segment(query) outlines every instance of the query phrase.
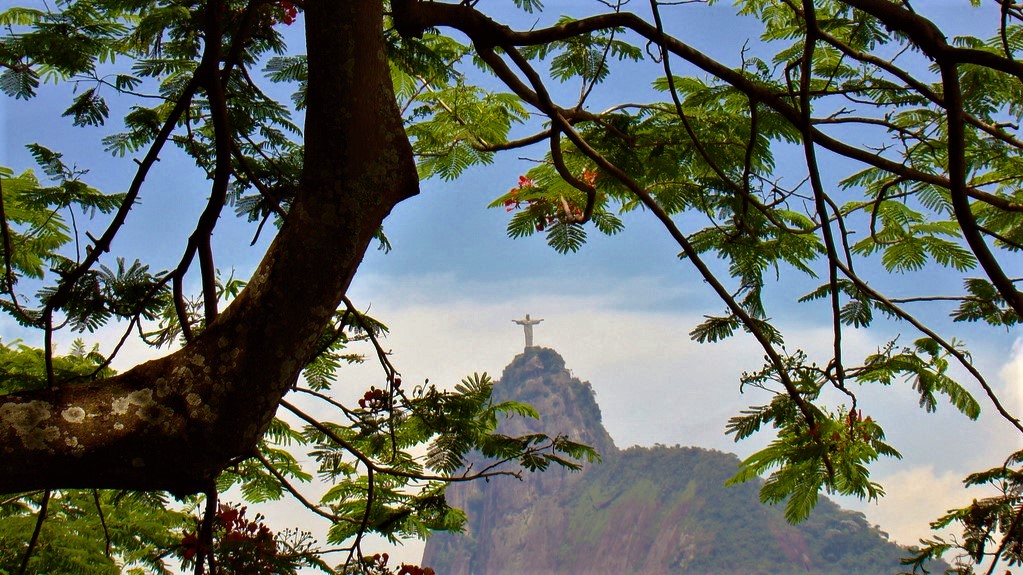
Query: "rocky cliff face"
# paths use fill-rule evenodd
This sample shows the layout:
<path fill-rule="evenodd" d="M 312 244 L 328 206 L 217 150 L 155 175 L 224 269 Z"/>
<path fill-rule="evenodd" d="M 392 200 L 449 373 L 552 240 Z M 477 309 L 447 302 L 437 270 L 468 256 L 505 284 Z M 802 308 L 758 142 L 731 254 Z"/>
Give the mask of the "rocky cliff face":
<path fill-rule="evenodd" d="M 508 365 L 494 391 L 495 400 L 514 400 L 532 404 L 542 416 L 540 422 L 519 418 L 503 423 L 502 432 L 562 434 L 595 447 L 604 459 L 578 473 L 557 469 L 524 476 L 523 481 L 503 477 L 449 488 L 449 503 L 466 511 L 469 521 L 463 534 L 437 534 L 428 541 L 423 562 L 443 575 L 527 575 L 716 574 L 891 574 L 899 571 L 898 559 L 907 551 L 886 541 L 884 534 L 867 524 L 862 514 L 843 511 L 829 501 L 823 501 L 809 520 L 795 527 L 785 522 L 780 509 L 760 505 L 755 483 L 725 489 L 722 483 L 736 471 L 737 456 L 695 448 L 668 447 L 617 449 L 601 423 L 600 412 L 590 385 L 572 377 L 560 355 L 549 349 L 531 347 Z"/>

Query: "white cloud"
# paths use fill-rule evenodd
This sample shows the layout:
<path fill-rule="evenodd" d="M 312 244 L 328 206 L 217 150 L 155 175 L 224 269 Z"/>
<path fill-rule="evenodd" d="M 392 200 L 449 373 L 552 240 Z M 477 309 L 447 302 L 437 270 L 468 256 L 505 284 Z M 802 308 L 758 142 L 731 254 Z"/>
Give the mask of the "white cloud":
<path fill-rule="evenodd" d="M 864 512 L 872 523 L 878 524 L 895 542 L 905 545 L 916 545 L 922 539 L 934 536 L 928 525 L 951 509 L 967 505 L 975 497 L 982 497 L 977 489 L 966 491 L 963 487 L 961 474 L 951 471 L 936 471 L 933 465 L 923 465 L 899 470 L 887 475 L 875 474 L 874 479 L 884 486 L 887 495 L 878 502 L 873 503 L 847 498 L 839 499 L 841 505 Z"/>
<path fill-rule="evenodd" d="M 999 372 L 1002 388 L 1005 394 L 1006 406 L 1016 417 L 1023 416 L 1023 340 L 1018 339 L 1014 342 L 1009 359 Z"/>

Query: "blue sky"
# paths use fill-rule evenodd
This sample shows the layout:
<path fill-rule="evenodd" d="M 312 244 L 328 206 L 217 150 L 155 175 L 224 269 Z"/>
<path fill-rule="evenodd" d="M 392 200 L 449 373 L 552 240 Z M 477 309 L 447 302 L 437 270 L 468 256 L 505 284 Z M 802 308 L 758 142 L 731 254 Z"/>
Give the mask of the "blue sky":
<path fill-rule="evenodd" d="M 561 255 L 548 248 L 540 236 L 512 241 L 504 234 L 508 213 L 484 206 L 511 187 L 530 164 L 518 157 L 541 158 L 542 149 L 507 153 L 492 166 L 474 168 L 455 182 L 424 181 L 422 194 L 398 206 L 384 226 L 395 250 L 388 254 L 370 250 L 352 287 L 351 298 L 393 328 L 387 343 L 407 382 L 453 383 L 473 371 L 499 372 L 522 347 L 522 330 L 510 321 L 528 313 L 545 320 L 536 329 L 536 344 L 558 349 L 576 375 L 593 383 L 609 431 L 620 447 L 658 443 L 705 446 L 747 454 L 767 438 L 736 446 L 724 434 L 725 421 L 744 407 L 768 400 L 762 395 L 738 393 L 739 373 L 760 368 L 762 351 L 743 337 L 719 345 L 697 346 L 686 335 L 704 314 L 719 314 L 723 308 L 702 281 L 676 257 L 678 248 L 648 214 L 637 212 L 626 216 L 627 229 L 612 239 L 591 232 L 592 241 L 577 254 Z M 926 523 L 954 504 L 975 497 L 956 488 L 965 472 L 997 464 L 1007 451 L 1022 444 L 1006 425 L 988 415 L 972 424 L 943 406 L 936 415 L 918 410 L 915 395 L 907 385 L 881 393 L 863 392 L 864 408 L 883 424 L 907 460 L 879 464 L 874 477 L 888 487 L 890 496 L 878 506 L 857 506 L 906 544 L 926 534 Z M 0 163 L 21 170 L 33 165 L 22 144 L 33 141 L 65 153 L 65 160 L 91 169 L 85 180 L 106 191 L 125 190 L 133 173 L 133 159 L 104 156 L 95 142 L 118 124 L 102 129 L 75 129 L 59 114 L 67 105 L 67 97 L 48 85 L 40 97 L 28 102 L 0 99 Z M 129 258 L 142 257 L 159 270 L 175 265 L 205 196 L 206 182 L 181 159 L 167 154 L 148 177 L 141 201 L 114 248 Z M 971 344 L 978 363 L 1018 412 L 1023 412 L 1023 356 L 1018 331 L 990 330 L 948 322 L 945 312 L 927 312 L 926 319 Z M 670 32 L 728 62 L 737 64 L 743 40 L 757 40 L 749 21 L 731 19 L 732 6 L 721 3 L 711 8 L 694 4 L 664 9 Z M 786 329 L 789 348 L 803 347 L 812 353 L 827 354 L 831 334 L 825 308 L 785 304 L 817 284 L 784 273 L 774 292 L 772 317 Z M 254 249 L 247 246 L 254 230 L 226 213 L 215 235 L 218 266 L 245 275 L 255 266 L 266 240 Z M 648 85 L 657 70 L 637 69 L 608 81 L 606 100 L 593 103 L 593 110 L 607 102 L 652 97 L 649 90 L 634 88 Z M 862 357 L 898 334 L 898 327 L 881 322 L 873 329 L 848 335 L 850 355 Z M 966 0 L 929 1 L 916 8 L 933 10 L 937 19 L 970 28 L 976 24 Z M 380 377 L 372 365 L 344 373 L 339 393 L 357 395 Z M 948 278 L 931 269 L 925 273 L 876 281 L 883 287 L 946 286 Z M 481 7 L 528 28 L 538 17 L 509 14 L 503 3 L 483 1 Z M 579 6 L 601 7 L 595 2 L 551 0 L 542 21 Z M 124 369 L 152 352 L 133 344 L 118 364 Z M 0 320 L 0 335 L 5 341 L 26 336 L 5 319 Z M 634 2 L 626 7 L 644 13 L 648 4 Z M 99 336 L 108 346 L 114 332 L 105 329 Z M 901 344 L 918 336 L 904 329 Z M 102 230 L 106 221 L 96 220 L 90 229 Z M 676 74 L 687 73 L 676 63 Z"/>

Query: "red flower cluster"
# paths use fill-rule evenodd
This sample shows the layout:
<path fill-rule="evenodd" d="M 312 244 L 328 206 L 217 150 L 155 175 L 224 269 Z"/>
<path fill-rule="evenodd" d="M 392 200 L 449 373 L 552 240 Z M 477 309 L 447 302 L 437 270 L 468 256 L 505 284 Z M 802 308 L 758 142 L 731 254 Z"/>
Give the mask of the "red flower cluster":
<path fill-rule="evenodd" d="M 435 575 L 435 571 L 429 567 L 423 567 L 412 565 L 403 564 L 399 570 L 397 575 Z"/>
<path fill-rule="evenodd" d="M 371 387 L 358 402 L 359 406 L 363 409 L 369 409 L 370 411 L 374 411 L 385 408 L 387 404 L 387 395 L 384 390 Z M 395 386 L 400 385 L 400 380 L 396 380 Z"/>
<path fill-rule="evenodd" d="M 510 192 L 513 197 L 518 194 L 520 189 L 527 189 L 532 187 L 536 187 L 536 182 L 531 178 L 527 176 L 519 176 L 519 185 L 511 189 Z M 522 202 L 513 198 L 510 200 L 504 200 L 504 211 L 509 212 L 512 210 L 517 210 L 522 206 Z M 530 199 L 527 203 L 531 206 L 537 201 Z"/>
<path fill-rule="evenodd" d="M 259 522 L 263 516 L 257 515 L 255 520 L 245 519 L 246 507 L 238 507 L 219 505 L 217 518 L 225 531 L 225 539 L 230 540 L 252 539 L 262 541 L 272 540 L 272 534 L 269 528 Z"/>
<path fill-rule="evenodd" d="M 517 187 L 511 189 L 509 194 L 511 197 L 503 202 L 507 212 L 522 208 L 523 203 L 530 207 L 546 203 L 540 199 L 521 200 L 516 197 L 519 191 L 536 187 L 535 181 L 524 175 L 520 175 Z M 579 176 L 583 182 L 591 187 L 595 187 L 599 173 L 584 167 Z M 541 231 L 562 217 L 557 215 L 547 215 L 545 218 L 545 223 L 539 222 L 536 225 L 536 230 Z M 578 208 L 572 208 L 572 216 L 577 218 L 582 216 L 582 210 Z M 545 209 L 546 212 L 559 212 L 561 209 Z"/>
<path fill-rule="evenodd" d="M 586 168 L 585 167 L 582 171 L 580 176 L 582 180 L 590 186 L 595 187 L 598 174 L 598 171 L 592 171 Z"/>
<path fill-rule="evenodd" d="M 391 575 L 392 571 L 388 567 L 389 554 L 385 553 L 378 553 L 370 557 L 365 557 L 361 560 L 367 573 L 378 575 Z M 393 575 L 435 575 L 435 571 L 432 568 L 406 564 L 402 564 Z"/>
<path fill-rule="evenodd" d="M 214 519 L 213 550 L 219 564 L 230 568 L 230 573 L 243 574 L 267 573 L 275 561 L 277 553 L 277 544 L 273 534 L 267 526 L 261 523 L 263 517 L 258 514 L 254 520 L 245 518 L 246 508 L 220 504 Z M 204 555 L 209 549 L 204 542 L 199 539 L 197 527 L 196 532 L 185 531 L 181 543 L 181 553 L 186 561 L 194 561 L 202 550 Z"/>
<path fill-rule="evenodd" d="M 510 190 L 510 194 L 514 197 L 520 190 L 532 188 L 536 186 L 535 181 L 524 175 L 520 175 L 518 186 Z M 519 200 L 513 199 L 509 199 L 504 202 L 507 211 L 509 212 L 520 207 L 521 203 Z M 534 203 L 534 199 L 527 202 L 530 204 Z"/>
<path fill-rule="evenodd" d="M 287 0 L 280 0 L 277 5 L 271 7 L 272 14 L 269 20 L 271 26 L 279 22 L 288 25 L 293 24 L 297 18 L 298 12 L 298 8 L 293 1 Z"/>
<path fill-rule="evenodd" d="M 197 533 L 193 533 L 186 530 L 183 534 L 181 542 L 181 551 L 184 558 L 189 561 L 193 560 L 200 549 L 205 549 L 205 547 L 199 540 Z"/>

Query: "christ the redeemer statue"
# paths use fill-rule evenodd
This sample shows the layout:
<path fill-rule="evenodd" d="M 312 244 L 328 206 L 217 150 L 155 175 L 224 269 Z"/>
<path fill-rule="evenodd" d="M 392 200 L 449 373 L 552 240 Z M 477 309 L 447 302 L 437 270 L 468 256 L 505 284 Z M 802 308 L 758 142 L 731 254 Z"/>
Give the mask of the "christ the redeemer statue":
<path fill-rule="evenodd" d="M 525 348 L 528 349 L 533 347 L 533 326 L 543 321 L 543 319 L 537 319 L 535 320 L 531 319 L 529 314 L 526 314 L 524 319 L 520 320 L 511 320 L 515 323 L 523 326 L 525 338 Z"/>

